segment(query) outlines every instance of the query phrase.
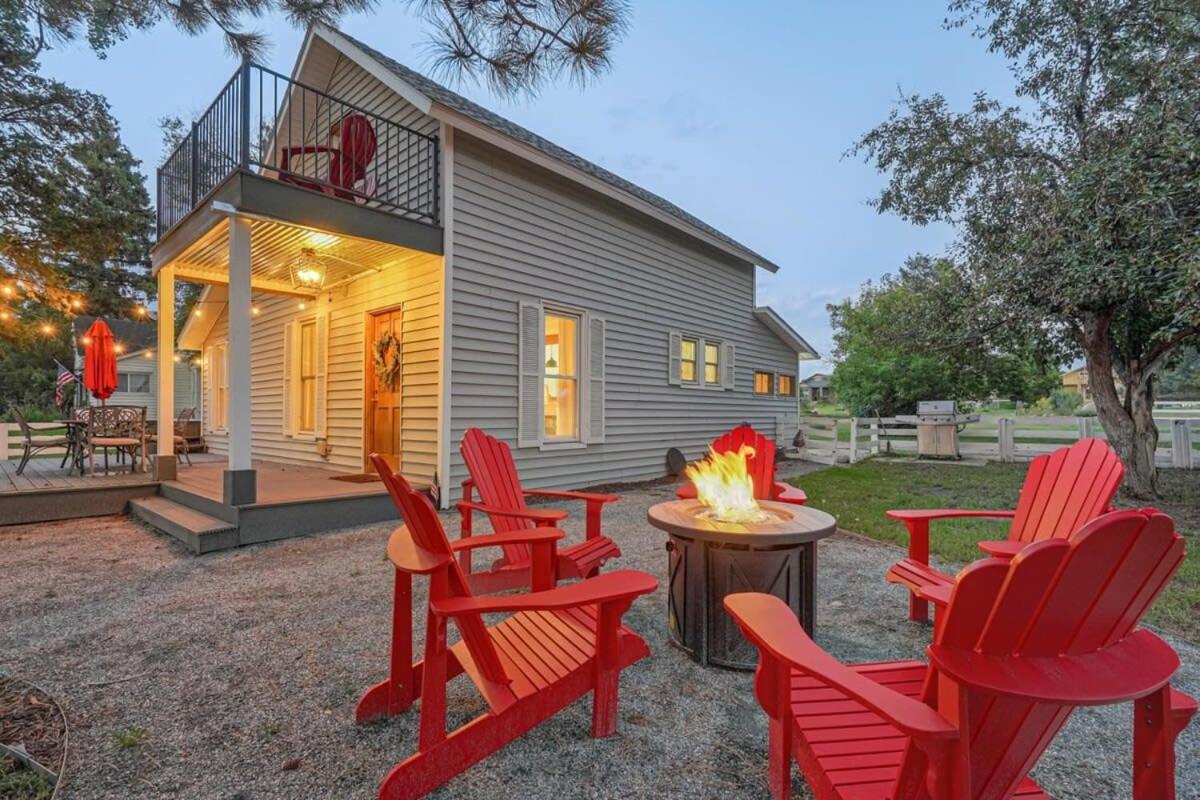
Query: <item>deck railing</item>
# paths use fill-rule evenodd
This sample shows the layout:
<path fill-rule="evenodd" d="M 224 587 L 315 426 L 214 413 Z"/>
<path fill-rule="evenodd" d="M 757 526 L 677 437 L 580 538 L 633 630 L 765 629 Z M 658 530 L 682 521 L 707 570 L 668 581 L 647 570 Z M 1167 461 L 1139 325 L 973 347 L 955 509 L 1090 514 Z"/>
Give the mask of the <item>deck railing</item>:
<path fill-rule="evenodd" d="M 157 230 L 160 237 L 189 214 L 206 196 L 237 169 L 248 170 L 336 198 L 436 225 L 439 219 L 439 159 L 437 139 L 256 64 L 243 63 L 157 171 Z M 352 115 L 364 118 L 374 139 L 374 156 L 359 168 L 332 173 L 331 148 L 339 147 L 345 152 L 346 143 L 334 144 L 330 140 L 342 121 Z"/>

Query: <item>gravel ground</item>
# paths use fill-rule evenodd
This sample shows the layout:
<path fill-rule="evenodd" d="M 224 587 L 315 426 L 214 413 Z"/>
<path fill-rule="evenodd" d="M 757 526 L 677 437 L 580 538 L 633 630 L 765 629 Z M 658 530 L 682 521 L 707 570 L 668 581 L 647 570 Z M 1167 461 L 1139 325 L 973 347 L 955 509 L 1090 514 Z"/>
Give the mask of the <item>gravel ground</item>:
<path fill-rule="evenodd" d="M 56 695 L 69 717 L 70 741 L 63 798 L 370 798 L 387 770 L 414 750 L 418 709 L 387 722 L 357 727 L 351 720 L 359 693 L 386 673 L 391 583 L 384 550 L 390 524 L 352 529 L 197 558 L 125 517 L 0 529 L 0 671 L 27 678 Z M 637 602 L 624 619 L 650 642 L 652 656 L 623 673 L 619 735 L 598 742 L 589 738 L 590 701 L 586 698 L 454 780 L 434 796 L 446 798 L 765 798 L 765 718 L 753 698 L 750 674 L 698 667 L 667 642 L 664 594 L 660 591 Z M 881 578 L 896 549 L 843 533 L 821 542 L 817 641 L 846 660 L 920 656 L 930 629 L 906 623 L 904 593 Z M 1129 706 L 1078 712 L 1034 773 L 1055 798 L 1129 798 Z M 672 487 L 660 485 L 624 493 L 624 501 L 606 509 L 606 529 L 625 551 L 620 566 L 644 569 L 664 580 L 664 535 L 644 524 L 646 507 L 669 497 Z M 1178 744 L 1180 798 L 1200 799 L 1200 729 L 1199 724 L 1183 735 Z M 450 687 L 451 726 L 483 710 L 470 682 L 461 678 Z M 1176 685 L 1200 695 L 1200 647 L 1174 640 L 1184 663 Z M 809 797 L 798 777 L 795 796 Z"/>

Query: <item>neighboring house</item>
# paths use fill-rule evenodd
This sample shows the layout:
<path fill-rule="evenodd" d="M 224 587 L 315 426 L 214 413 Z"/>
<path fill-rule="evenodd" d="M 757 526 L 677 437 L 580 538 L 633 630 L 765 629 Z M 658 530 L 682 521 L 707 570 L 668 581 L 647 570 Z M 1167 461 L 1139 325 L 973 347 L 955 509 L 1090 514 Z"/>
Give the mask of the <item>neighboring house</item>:
<path fill-rule="evenodd" d="M 798 361 L 817 353 L 775 311 L 755 304 L 756 269 L 778 270 L 771 261 L 657 196 L 494 114 L 338 31 L 319 26 L 308 33 L 290 78 L 250 64 L 241 68 L 158 174 L 159 239 L 152 252 L 162 305 L 169 306 L 178 279 L 207 285 L 181 332 L 177 346 L 201 351 L 205 437 L 210 451 L 228 455 L 224 502 L 235 506 L 254 501 L 255 459 L 346 472 L 366 472 L 369 452 L 383 453 L 415 484 L 440 483 L 446 505 L 467 475 L 457 444 L 468 427 L 479 426 L 511 444 L 526 486 L 575 487 L 661 476 L 670 446 L 698 457 L 712 438 L 743 420 L 789 441 L 795 428 Z"/>
<path fill-rule="evenodd" d="M 153 356 L 157 335 L 156 323 L 105 318 L 105 322 L 113 333 L 114 344 L 120 352 L 117 359 L 118 369 L 118 388 L 105 402 L 114 405 L 146 406 L 148 420 L 156 420 L 158 412 L 157 393 L 158 360 Z M 200 408 L 200 370 L 181 352 L 174 363 L 175 401 L 171 417 L 175 416 L 181 409 L 189 407 Z M 96 318 L 81 316 L 74 319 L 72 325 L 76 344 L 74 366 L 77 375 L 83 373 L 83 348 L 80 340 Z M 89 405 L 100 405 L 99 401 L 83 389 L 82 394 Z"/>
<path fill-rule="evenodd" d="M 1078 393 L 1086 401 L 1092 401 L 1092 395 L 1087 367 L 1078 367 L 1062 374 L 1061 383 L 1064 389 Z M 1118 392 L 1123 391 L 1123 385 L 1114 373 L 1114 379 Z"/>
<path fill-rule="evenodd" d="M 812 402 L 832 400 L 831 375 L 826 373 L 815 373 L 800 382 L 801 392 L 802 397 Z"/>

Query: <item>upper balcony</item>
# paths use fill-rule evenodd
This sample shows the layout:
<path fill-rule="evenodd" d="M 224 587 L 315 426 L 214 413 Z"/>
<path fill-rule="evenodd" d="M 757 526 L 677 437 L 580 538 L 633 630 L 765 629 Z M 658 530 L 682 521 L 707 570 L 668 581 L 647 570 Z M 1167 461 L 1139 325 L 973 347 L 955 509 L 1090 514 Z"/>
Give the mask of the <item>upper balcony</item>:
<path fill-rule="evenodd" d="M 243 63 L 157 172 L 157 233 L 160 241 L 237 173 L 248 174 L 322 196 L 341 205 L 355 206 L 434 226 L 439 225 L 439 151 L 437 139 L 258 65 Z"/>

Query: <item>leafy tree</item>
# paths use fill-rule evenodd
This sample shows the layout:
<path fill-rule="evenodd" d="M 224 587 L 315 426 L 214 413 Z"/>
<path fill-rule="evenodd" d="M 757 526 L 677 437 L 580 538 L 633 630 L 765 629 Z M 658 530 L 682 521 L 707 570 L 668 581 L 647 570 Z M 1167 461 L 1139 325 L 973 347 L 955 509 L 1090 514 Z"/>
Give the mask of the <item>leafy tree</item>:
<path fill-rule="evenodd" d="M 964 298 L 970 295 L 959 270 L 948 260 L 919 256 L 909 259 L 896 275 L 886 275 L 876 284 L 867 284 L 857 299 L 829 306 L 835 341 L 833 388 L 839 399 L 856 415 L 911 413 L 920 399 L 976 400 L 996 395 L 1029 402 L 1046 394 L 1057 382 L 1057 371 L 1037 359 L 1025 343 L 1007 340 L 999 334 L 967 344 L 957 341 L 954 333 L 965 323 L 961 316 L 971 310 Z"/>
<path fill-rule="evenodd" d="M 430 46 L 438 66 L 460 78 L 481 78 L 502 95 L 535 90 L 566 71 L 580 84 L 608 70 L 611 52 L 626 30 L 629 14 L 628 0 L 399 0 L 419 10 L 432 27 Z M 15 0 L 8 11 L 37 32 L 42 45 L 48 37 L 68 40 L 84 34 L 92 48 L 101 54 L 134 30 L 146 29 L 164 20 L 193 36 L 215 26 L 224 33 L 229 50 L 251 60 L 260 56 L 270 45 L 262 33 L 245 28 L 244 21 L 277 11 L 297 25 L 335 24 L 344 14 L 371 10 L 375 0 L 74 0 Z"/>
<path fill-rule="evenodd" d="M 54 356 L 70 363 L 69 315 L 79 311 L 117 316 L 131 314 L 136 305 L 145 302 L 150 288 L 146 277 L 151 217 L 148 198 L 137 163 L 120 141 L 117 128 L 103 99 L 38 75 L 38 57 L 45 45 L 44 33 L 28 27 L 23 5 L 0 4 L 0 353 L 6 366 L 0 370 L 0 397 L 47 400 L 44 383 L 54 381 Z M 40 370 L 40 378 L 32 378 L 27 370 Z"/>
<path fill-rule="evenodd" d="M 1184 349 L 1178 353 L 1172 364 L 1162 373 L 1160 385 L 1162 397 L 1183 400 L 1200 400 L 1200 346 L 1193 346 Z"/>
<path fill-rule="evenodd" d="M 943 96 L 906 95 L 888 119 L 863 137 L 852 150 L 890 177 L 876 201 L 877 208 L 919 224 L 948 220 L 959 228 L 953 256 L 975 303 L 959 339 L 976 342 L 996 331 L 1020 332 L 1086 358 L 1100 422 L 1125 463 L 1129 488 L 1141 497 L 1157 495 L 1154 455 L 1159 434 L 1152 417 L 1157 376 L 1173 354 L 1200 331 L 1200 48 L 1200 4 L 1150 0 L 952 0 L 948 26 L 974 26 L 975 35 L 1010 60 L 1019 105 L 1006 106 L 980 92 L 969 109 L 955 112 Z M 1118 394 L 1114 373 L 1128 389 Z"/>

